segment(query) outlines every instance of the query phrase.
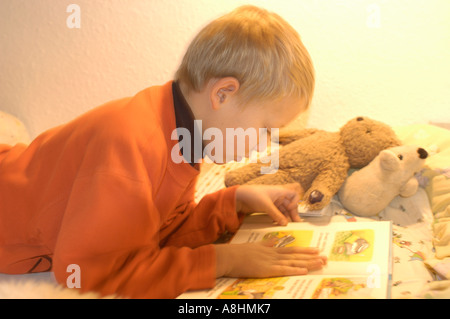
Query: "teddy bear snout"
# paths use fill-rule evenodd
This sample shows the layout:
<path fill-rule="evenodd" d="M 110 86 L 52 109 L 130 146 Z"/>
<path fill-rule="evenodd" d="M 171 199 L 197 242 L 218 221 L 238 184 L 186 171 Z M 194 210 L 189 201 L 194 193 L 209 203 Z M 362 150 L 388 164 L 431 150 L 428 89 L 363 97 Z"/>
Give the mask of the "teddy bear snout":
<path fill-rule="evenodd" d="M 422 148 L 418 148 L 417 150 L 417 154 L 418 153 L 420 158 L 422 159 L 426 159 L 428 156 L 428 154 L 426 150 Z"/>

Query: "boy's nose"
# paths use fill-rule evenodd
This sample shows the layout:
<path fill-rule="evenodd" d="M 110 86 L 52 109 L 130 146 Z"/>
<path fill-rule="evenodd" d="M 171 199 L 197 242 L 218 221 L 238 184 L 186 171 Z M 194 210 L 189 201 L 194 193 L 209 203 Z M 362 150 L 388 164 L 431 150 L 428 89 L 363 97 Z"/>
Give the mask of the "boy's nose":
<path fill-rule="evenodd" d="M 417 152 L 418 152 L 420 158 L 422 159 L 426 159 L 428 155 L 427 151 L 426 150 L 422 148 L 418 148 Z"/>

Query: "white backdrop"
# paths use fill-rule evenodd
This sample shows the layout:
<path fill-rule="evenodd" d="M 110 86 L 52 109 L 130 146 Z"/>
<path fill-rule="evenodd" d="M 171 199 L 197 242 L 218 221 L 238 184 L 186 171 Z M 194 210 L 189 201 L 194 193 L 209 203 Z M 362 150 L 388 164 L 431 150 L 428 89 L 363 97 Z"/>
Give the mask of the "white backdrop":
<path fill-rule="evenodd" d="M 239 1 L 189 0 L 0 0 L 0 110 L 13 114 L 24 122 L 33 137 L 49 128 L 67 121 L 91 108 L 113 99 L 133 95 L 145 87 L 166 82 L 172 78 L 187 45 L 199 29 L 209 21 L 243 4 L 256 4 L 278 13 L 294 26 L 300 34 L 313 59 L 317 74 L 317 83 L 311 111 L 299 123 L 334 131 L 350 118 L 360 115 L 370 116 L 392 125 L 400 125 L 433 121 L 450 122 L 450 1 L 446 0 L 316 0 Z M 73 10 L 72 3 L 79 11 Z"/>

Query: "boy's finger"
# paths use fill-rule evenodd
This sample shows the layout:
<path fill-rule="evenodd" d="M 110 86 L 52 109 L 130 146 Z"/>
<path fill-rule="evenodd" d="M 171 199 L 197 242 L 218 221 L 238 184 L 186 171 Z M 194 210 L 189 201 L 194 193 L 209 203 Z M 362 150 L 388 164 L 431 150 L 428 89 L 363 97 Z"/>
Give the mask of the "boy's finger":
<path fill-rule="evenodd" d="M 281 206 L 277 205 L 284 214 L 290 219 L 295 222 L 300 222 L 303 220 L 299 217 L 298 212 L 298 203 L 300 196 L 296 195 L 289 199 L 285 198 Z"/>
<path fill-rule="evenodd" d="M 291 209 L 298 204 L 297 203 L 293 202 L 291 198 L 288 197 L 284 197 L 282 203 L 282 204 L 285 208 L 289 210 L 290 209 Z"/>
<path fill-rule="evenodd" d="M 286 260 L 280 261 L 281 266 L 282 265 L 294 267 L 305 268 L 309 270 L 317 270 L 323 268 L 324 265 L 321 260 L 317 259 L 312 259 L 314 260 Z"/>
<path fill-rule="evenodd" d="M 277 207 L 281 207 L 284 203 L 285 202 L 285 198 L 284 197 L 280 197 L 278 198 L 274 201 L 274 205 Z"/>
<path fill-rule="evenodd" d="M 297 208 L 293 209 L 292 208 L 289 212 L 289 215 L 293 222 L 300 222 L 304 221 L 300 218 Z"/>
<path fill-rule="evenodd" d="M 317 254 L 299 253 L 295 253 L 291 254 L 279 254 L 283 257 L 279 257 L 283 260 L 323 260 Z"/>
<path fill-rule="evenodd" d="M 278 240 L 276 239 L 278 238 L 271 238 L 269 239 L 265 239 L 261 241 L 260 241 L 256 243 L 267 247 L 274 247 Z"/>
<path fill-rule="evenodd" d="M 267 204 L 267 213 L 277 224 L 281 226 L 285 226 L 288 224 L 288 220 L 280 210 L 270 201 L 268 201 Z"/>
<path fill-rule="evenodd" d="M 278 253 L 295 254 L 317 254 L 319 253 L 319 249 L 316 247 L 307 247 L 294 246 L 290 247 L 282 247 L 277 249 Z"/>
<path fill-rule="evenodd" d="M 309 272 L 307 268 L 293 266 L 285 265 L 274 265 L 272 269 L 272 275 L 270 276 L 288 276 L 305 275 Z"/>

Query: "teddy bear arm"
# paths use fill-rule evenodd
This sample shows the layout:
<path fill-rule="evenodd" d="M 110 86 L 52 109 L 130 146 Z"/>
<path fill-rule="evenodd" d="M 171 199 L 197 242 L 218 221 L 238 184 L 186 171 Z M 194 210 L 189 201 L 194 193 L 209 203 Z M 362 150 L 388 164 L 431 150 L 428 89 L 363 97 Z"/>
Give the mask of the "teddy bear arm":
<path fill-rule="evenodd" d="M 417 192 L 418 188 L 418 182 L 416 178 L 414 177 L 413 177 L 409 179 L 407 183 L 402 186 L 400 190 L 400 196 L 405 197 L 409 197 L 413 195 Z"/>
<path fill-rule="evenodd" d="M 310 210 L 318 210 L 323 208 L 330 203 L 333 196 L 337 193 L 344 182 L 347 175 L 348 168 L 342 167 L 344 168 L 332 170 L 334 169 L 325 170 L 319 173 L 312 183 L 310 188 L 306 191 L 304 198 Z"/>
<path fill-rule="evenodd" d="M 296 182 L 288 173 L 284 171 L 278 170 L 276 173 L 264 174 L 246 183 L 246 185 L 282 185 Z"/>
<path fill-rule="evenodd" d="M 297 140 L 307 137 L 314 134 L 319 130 L 315 129 L 311 128 L 312 129 L 292 130 L 287 129 L 285 130 L 281 130 L 279 133 L 278 139 L 278 143 L 282 145 L 286 145 Z"/>
<path fill-rule="evenodd" d="M 261 164 L 257 163 L 252 163 L 230 171 L 226 173 L 224 182 L 227 187 L 244 184 L 254 179 L 258 178 L 261 174 Z"/>

